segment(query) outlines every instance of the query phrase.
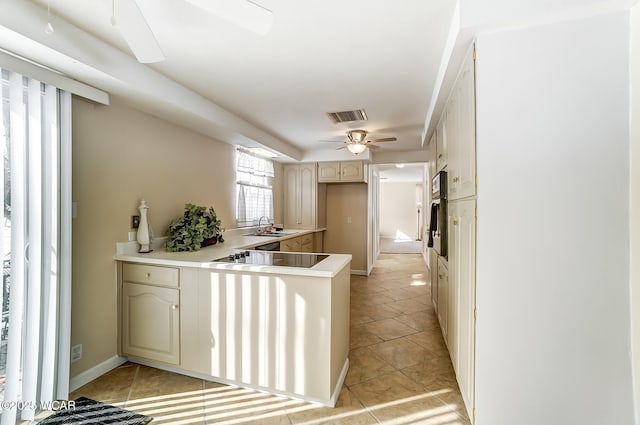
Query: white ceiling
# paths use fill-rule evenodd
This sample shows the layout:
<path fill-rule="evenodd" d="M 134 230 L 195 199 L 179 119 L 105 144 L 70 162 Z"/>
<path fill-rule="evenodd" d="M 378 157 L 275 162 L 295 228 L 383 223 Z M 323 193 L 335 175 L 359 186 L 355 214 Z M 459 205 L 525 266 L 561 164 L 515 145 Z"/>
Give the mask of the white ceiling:
<path fill-rule="evenodd" d="M 252 124 L 259 129 L 304 152 L 318 150 L 335 150 L 340 144 L 323 143 L 319 140 L 344 140 L 346 131 L 351 128 L 364 128 L 379 137 L 397 136 L 398 142 L 380 144 L 380 151 L 409 151 L 421 149 L 421 134 L 453 11 L 455 0 L 404 0 L 400 3 L 387 0 L 261 0 L 256 2 L 274 12 L 274 24 L 267 36 L 260 36 L 207 13 L 183 0 L 137 0 L 166 57 L 165 61 L 147 66 Z M 133 57 L 118 29 L 110 25 L 111 0 L 34 0 L 44 11 L 50 2 L 51 13 Z M 364 107 L 369 117 L 369 121 L 335 125 L 326 117 L 326 112 L 347 110 Z M 125 86 L 121 94 L 112 87 L 105 86 L 112 94 L 130 97 Z M 144 101 L 135 106 L 144 108 Z"/>
<path fill-rule="evenodd" d="M 627 7 L 616 0 L 574 0 L 561 6 L 537 0 L 341 0 L 253 0 L 274 12 L 272 31 L 263 37 L 205 12 L 184 0 L 137 0 L 166 57 L 166 61 L 146 66 L 137 62 L 117 29 L 110 25 L 111 0 L 1 0 L 0 5 L 0 47 L 57 70 L 73 78 L 109 92 L 113 98 L 222 141 L 249 146 L 259 144 L 283 154 L 288 160 L 325 160 L 353 158 L 346 150 L 336 150 L 341 144 L 324 143 L 319 140 L 344 140 L 347 129 L 363 128 L 380 137 L 397 136 L 398 142 L 380 144 L 373 157 L 369 149 L 359 156 L 380 163 L 425 161 L 422 137 L 434 129 L 432 116 L 438 116 L 453 80 L 461 56 L 477 31 L 507 26 L 540 24 L 544 17 L 554 15 L 556 19 L 593 12 L 598 5 L 601 9 Z M 365 108 L 370 121 L 336 125 L 327 118 L 326 112 Z M 48 35 L 43 32 L 48 18 L 54 25 L 55 33 Z M 46 16 L 49 3 L 52 17 Z"/>

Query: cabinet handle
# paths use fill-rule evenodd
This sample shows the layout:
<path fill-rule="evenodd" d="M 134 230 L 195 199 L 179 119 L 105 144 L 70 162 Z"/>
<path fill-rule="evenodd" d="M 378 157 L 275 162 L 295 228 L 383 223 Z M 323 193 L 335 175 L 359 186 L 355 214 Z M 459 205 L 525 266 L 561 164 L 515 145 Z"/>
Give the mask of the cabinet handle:
<path fill-rule="evenodd" d="M 453 180 L 453 182 L 458 182 L 460 180 L 459 177 L 454 177 Z"/>
<path fill-rule="evenodd" d="M 172 310 L 176 310 L 178 309 L 178 305 L 177 304 L 173 304 L 171 307 Z"/>
<path fill-rule="evenodd" d="M 151 277 L 151 273 L 147 272 L 145 275 L 146 278 L 150 278 Z"/>
<path fill-rule="evenodd" d="M 440 275 L 439 273 L 438 277 L 441 279 L 444 279 L 444 275 Z"/>
<path fill-rule="evenodd" d="M 442 158 L 443 156 L 444 155 L 440 154 L 439 153 L 438 158 Z"/>
<path fill-rule="evenodd" d="M 453 224 L 456 225 L 458 225 L 459 221 L 458 223 L 458 220 L 453 220 Z"/>

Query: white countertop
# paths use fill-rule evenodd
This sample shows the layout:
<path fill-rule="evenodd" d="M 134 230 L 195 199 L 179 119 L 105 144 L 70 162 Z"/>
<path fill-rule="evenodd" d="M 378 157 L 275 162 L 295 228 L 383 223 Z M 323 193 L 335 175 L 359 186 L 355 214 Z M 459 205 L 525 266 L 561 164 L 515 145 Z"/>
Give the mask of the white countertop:
<path fill-rule="evenodd" d="M 237 229 L 225 234 L 225 242 L 203 248 L 199 251 L 191 252 L 167 252 L 164 247 L 164 238 L 156 239 L 152 245 L 154 251 L 147 253 L 137 253 L 138 244 L 134 242 L 117 243 L 115 260 L 148 264 L 238 271 L 258 273 L 281 274 L 309 276 L 332 277 L 350 263 L 352 256 L 348 254 L 328 254 L 329 257 L 310 268 L 258 265 L 218 262 L 212 261 L 224 257 L 243 249 L 251 249 L 257 246 L 272 242 L 285 240 L 310 233 L 320 232 L 326 230 L 325 228 L 310 230 L 285 229 L 284 233 L 291 233 L 290 235 L 275 237 L 248 235 L 243 233 L 251 231 L 246 229 Z"/>

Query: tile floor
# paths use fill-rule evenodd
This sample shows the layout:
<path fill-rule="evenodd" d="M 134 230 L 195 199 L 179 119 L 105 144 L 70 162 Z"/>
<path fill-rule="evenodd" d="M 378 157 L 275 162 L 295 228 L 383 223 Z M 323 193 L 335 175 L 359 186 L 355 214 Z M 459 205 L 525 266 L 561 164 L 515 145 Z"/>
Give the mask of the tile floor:
<path fill-rule="evenodd" d="M 70 394 L 70 399 L 85 396 L 154 417 L 152 424 L 287 424 L 386 424 L 468 425 L 469 421 L 461 399 L 451 363 L 430 301 L 428 272 L 420 254 L 382 254 L 375 264 L 374 271 L 369 277 L 351 276 L 351 335 L 350 368 L 336 408 L 332 409 L 269 395 L 250 390 L 218 384 L 131 363 L 127 363 Z"/>

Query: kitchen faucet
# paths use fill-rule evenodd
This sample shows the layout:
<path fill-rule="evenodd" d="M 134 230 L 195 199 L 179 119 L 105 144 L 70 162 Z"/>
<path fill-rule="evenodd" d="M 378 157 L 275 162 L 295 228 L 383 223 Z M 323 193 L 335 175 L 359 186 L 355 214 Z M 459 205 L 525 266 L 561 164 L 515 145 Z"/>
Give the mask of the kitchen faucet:
<path fill-rule="evenodd" d="M 263 216 L 259 218 L 258 224 L 258 228 L 256 232 L 258 234 L 262 234 L 264 232 L 261 227 L 261 222 L 263 218 L 266 220 L 268 220 L 268 217 L 264 216 Z"/>

